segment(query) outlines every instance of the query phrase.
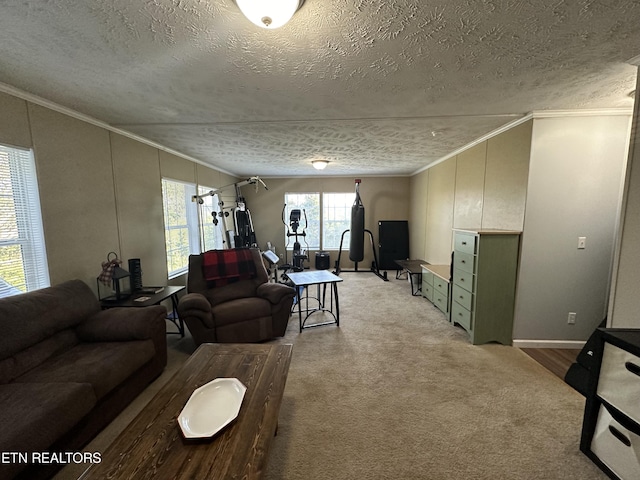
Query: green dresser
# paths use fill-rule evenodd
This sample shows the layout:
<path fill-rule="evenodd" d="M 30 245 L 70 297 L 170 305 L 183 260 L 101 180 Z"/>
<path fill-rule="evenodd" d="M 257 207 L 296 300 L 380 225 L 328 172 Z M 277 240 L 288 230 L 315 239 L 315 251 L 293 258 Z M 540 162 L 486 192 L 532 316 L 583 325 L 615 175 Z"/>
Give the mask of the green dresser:
<path fill-rule="evenodd" d="M 422 295 L 434 304 L 438 308 L 449 317 L 450 305 L 450 265 L 440 265 L 422 264 Z"/>
<path fill-rule="evenodd" d="M 421 291 L 423 297 L 432 302 L 433 300 L 433 273 L 427 269 L 422 265 Z"/>
<path fill-rule="evenodd" d="M 520 236 L 521 232 L 501 230 L 456 230 L 454 232 L 454 245 L 451 314 L 451 321 L 460 325 L 469 333 L 472 344 L 482 344 L 490 342 L 497 342 L 511 346 Z"/>

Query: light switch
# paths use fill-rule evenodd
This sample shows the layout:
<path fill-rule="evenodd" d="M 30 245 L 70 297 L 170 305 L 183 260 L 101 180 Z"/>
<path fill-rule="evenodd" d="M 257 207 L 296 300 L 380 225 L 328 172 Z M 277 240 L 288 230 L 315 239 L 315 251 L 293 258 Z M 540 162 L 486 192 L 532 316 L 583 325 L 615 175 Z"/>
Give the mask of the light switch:
<path fill-rule="evenodd" d="M 578 240 L 578 249 L 585 249 L 586 247 L 586 237 L 579 237 Z"/>

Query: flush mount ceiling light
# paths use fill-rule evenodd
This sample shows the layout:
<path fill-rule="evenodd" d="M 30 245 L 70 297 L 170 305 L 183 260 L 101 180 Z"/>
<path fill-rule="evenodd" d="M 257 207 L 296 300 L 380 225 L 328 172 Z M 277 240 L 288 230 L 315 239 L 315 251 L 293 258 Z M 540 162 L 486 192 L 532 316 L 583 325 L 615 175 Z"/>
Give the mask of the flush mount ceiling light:
<path fill-rule="evenodd" d="M 314 160 L 311 162 L 314 168 L 318 170 L 322 170 L 326 168 L 329 163 L 329 161 L 325 160 Z"/>
<path fill-rule="evenodd" d="M 274 29 L 285 25 L 302 5 L 305 0 L 234 0 L 241 11 L 252 23 L 263 28 L 270 29 Z"/>

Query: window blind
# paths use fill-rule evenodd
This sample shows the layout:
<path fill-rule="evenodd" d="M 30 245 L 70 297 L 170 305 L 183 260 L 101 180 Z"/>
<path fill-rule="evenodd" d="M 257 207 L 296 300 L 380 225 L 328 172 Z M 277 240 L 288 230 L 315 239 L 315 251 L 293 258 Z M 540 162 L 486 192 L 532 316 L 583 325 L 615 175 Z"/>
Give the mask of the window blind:
<path fill-rule="evenodd" d="M 40 203 L 35 163 L 31 150 L 17 148 L 0 145 L 0 298 L 45 287 L 50 285 L 49 275 L 42 223 Z"/>

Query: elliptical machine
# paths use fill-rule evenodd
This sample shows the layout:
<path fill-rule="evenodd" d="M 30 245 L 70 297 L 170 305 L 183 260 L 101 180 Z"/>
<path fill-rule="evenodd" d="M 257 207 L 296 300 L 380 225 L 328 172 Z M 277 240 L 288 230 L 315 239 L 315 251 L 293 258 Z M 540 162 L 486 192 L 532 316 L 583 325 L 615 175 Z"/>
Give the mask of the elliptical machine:
<path fill-rule="evenodd" d="M 287 229 L 286 235 L 287 239 L 285 247 L 285 264 L 281 267 L 285 272 L 291 270 L 294 272 L 299 272 L 304 270 L 304 262 L 308 257 L 305 252 L 310 248 L 306 240 L 306 228 L 308 228 L 308 223 L 306 214 L 306 210 L 292 209 L 289 218 L 289 224 L 286 223 L 285 218 L 286 205 L 285 203 L 282 212 L 282 220 Z M 292 255 L 292 264 L 287 263 L 286 255 L 290 237 L 295 237 Z M 302 216 L 304 216 L 305 224 L 304 228 L 302 228 L 302 232 L 298 232 Z M 306 247 L 305 251 L 302 250 L 298 237 L 302 237 Z"/>

